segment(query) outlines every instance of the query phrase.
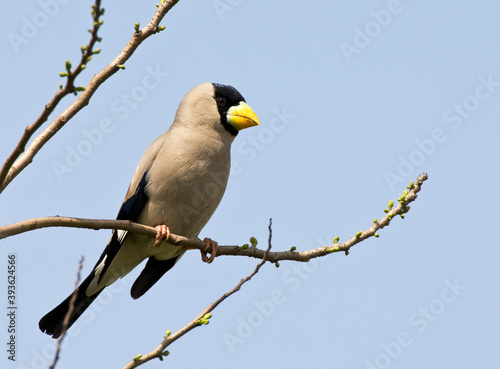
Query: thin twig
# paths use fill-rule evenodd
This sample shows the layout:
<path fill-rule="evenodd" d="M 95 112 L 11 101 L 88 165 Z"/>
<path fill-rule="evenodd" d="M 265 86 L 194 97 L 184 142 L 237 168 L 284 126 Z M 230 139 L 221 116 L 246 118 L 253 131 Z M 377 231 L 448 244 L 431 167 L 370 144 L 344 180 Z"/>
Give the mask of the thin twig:
<path fill-rule="evenodd" d="M 57 343 L 56 352 L 52 363 L 48 369 L 54 369 L 59 359 L 62 341 L 64 339 L 67 329 L 69 321 L 74 309 L 76 299 L 78 292 L 78 286 L 80 282 L 81 276 L 81 272 L 83 265 L 84 257 L 82 256 L 79 262 L 77 273 L 77 277 L 75 283 L 75 289 L 73 293 L 69 302 L 69 307 L 62 324 L 62 331 Z"/>
<path fill-rule="evenodd" d="M 193 329 L 201 325 L 208 324 L 208 321 L 211 317 L 211 312 L 221 303 L 226 299 L 241 289 L 242 285 L 250 280 L 260 269 L 266 260 L 266 257 L 272 246 L 272 219 L 270 219 L 268 229 L 269 231 L 268 246 L 260 263 L 255 267 L 254 271 L 244 278 L 232 289 L 224 294 L 217 300 L 211 304 L 189 323 L 178 331 L 172 334 L 167 333 L 160 345 L 146 355 L 138 355 L 133 360 L 123 367 L 123 369 L 131 369 L 137 367 L 142 364 L 155 358 L 159 358 L 162 360 L 164 356 L 168 355 L 168 351 L 164 351 L 168 346 Z"/>
<path fill-rule="evenodd" d="M 134 33 L 131 39 L 128 43 L 119 53 L 117 57 L 100 72 L 95 75 L 80 96 L 44 130 L 41 134 L 37 136 L 20 157 L 11 164 L 4 179 L 0 184 L 0 193 L 4 190 L 11 181 L 27 166 L 31 163 L 34 157 L 43 146 L 73 117 L 81 110 L 88 105 L 91 98 L 99 87 L 103 83 L 123 67 L 125 63 L 132 55 L 142 42 L 150 36 L 160 31 L 159 23 L 167 13 L 179 0 L 168 0 L 158 4 L 157 10 L 147 25 L 141 30 Z"/>
<path fill-rule="evenodd" d="M 288 251 L 270 252 L 254 247 L 248 247 L 232 245 L 218 247 L 217 256 L 227 255 L 252 257 L 262 259 L 266 254 L 266 260 L 272 262 L 287 260 L 306 262 L 313 258 L 320 257 L 337 252 L 348 252 L 350 248 L 366 239 L 377 235 L 378 231 L 388 225 L 395 216 L 403 216 L 409 210 L 408 205 L 416 199 L 423 183 L 429 177 L 425 173 L 419 176 L 414 184 L 400 200 L 397 206 L 387 209 L 387 213 L 383 218 L 372 223 L 371 228 L 359 233 L 342 243 L 334 242 L 333 244 L 305 251 L 296 251 L 291 249 Z M 154 238 L 158 231 L 153 227 L 143 225 L 124 220 L 100 220 L 76 218 L 57 217 L 38 218 L 0 227 L 0 239 L 35 229 L 57 226 L 96 229 L 118 229 L 137 233 Z M 188 246 L 202 251 L 206 250 L 206 243 L 197 238 L 187 238 L 173 233 L 168 240 L 169 244 L 177 246 Z"/>
<path fill-rule="evenodd" d="M 26 145 L 32 136 L 42 125 L 48 118 L 55 108 L 64 97 L 75 92 L 75 88 L 74 84 L 75 80 L 85 67 L 85 66 L 95 52 L 93 48 L 100 39 L 97 32 L 102 24 L 100 18 L 104 14 L 104 9 L 101 9 L 101 0 L 96 0 L 94 5 L 92 14 L 93 26 L 89 43 L 82 50 L 82 55 L 79 64 L 68 74 L 65 86 L 57 90 L 54 96 L 49 103 L 45 105 L 43 110 L 39 117 L 30 125 L 26 128 L 20 140 L 13 151 L 5 162 L 0 171 L 0 192 L 4 189 L 3 184 L 14 163 L 25 150 Z M 11 176 L 14 174 L 11 171 Z"/>

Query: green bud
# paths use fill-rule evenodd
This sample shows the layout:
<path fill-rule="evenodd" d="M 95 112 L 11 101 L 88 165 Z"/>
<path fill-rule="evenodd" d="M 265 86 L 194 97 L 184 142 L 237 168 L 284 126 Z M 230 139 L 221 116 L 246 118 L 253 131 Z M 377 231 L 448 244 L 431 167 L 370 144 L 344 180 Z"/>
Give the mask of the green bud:
<path fill-rule="evenodd" d="M 139 360 L 142 356 L 142 354 L 139 354 L 132 359 L 135 361 Z"/>
<path fill-rule="evenodd" d="M 346 257 L 347 256 L 349 255 L 349 251 L 347 249 L 345 252 Z"/>
<path fill-rule="evenodd" d="M 59 86 L 59 89 L 63 89 L 63 85 L 61 83 Z"/>
<path fill-rule="evenodd" d="M 402 220 L 403 219 L 405 218 L 404 214 L 399 214 Z"/>
<path fill-rule="evenodd" d="M 171 330 L 170 329 L 168 330 L 167 331 L 165 335 L 164 338 L 166 338 L 171 335 Z"/>
<path fill-rule="evenodd" d="M 99 48 L 95 50 L 94 49 L 93 54 L 99 54 L 101 51 L 101 49 Z"/>
<path fill-rule="evenodd" d="M 395 213 L 391 213 L 390 215 L 389 213 L 389 219 L 392 219 L 395 215 Z"/>
<path fill-rule="evenodd" d="M 86 65 L 84 64 L 81 65 L 81 70 L 84 70 L 86 67 Z"/>
<path fill-rule="evenodd" d="M 389 201 L 388 205 L 388 209 L 390 210 L 392 209 L 394 205 L 394 201 L 392 200 L 390 201 Z"/>
<path fill-rule="evenodd" d="M 378 220 L 376 217 L 373 221 L 373 223 L 377 223 L 378 221 Z"/>
<path fill-rule="evenodd" d="M 251 237 L 250 240 L 250 244 L 251 242 L 252 247 L 256 247 L 258 243 L 257 239 L 255 237 Z"/>
<path fill-rule="evenodd" d="M 389 211 L 389 209 L 384 209 L 383 211 L 386 213 L 390 212 Z"/>
<path fill-rule="evenodd" d="M 360 231 L 354 236 L 357 238 L 358 238 L 362 235 L 362 231 Z"/>
<path fill-rule="evenodd" d="M 92 58 L 92 57 L 90 54 L 86 59 L 86 63 L 88 63 Z"/>
<path fill-rule="evenodd" d="M 339 236 L 336 236 L 333 241 L 334 243 L 334 244 L 338 243 L 339 239 Z"/>
<path fill-rule="evenodd" d="M 167 349 L 166 351 L 162 352 L 162 356 L 168 356 L 169 355 L 169 351 Z"/>
<path fill-rule="evenodd" d="M 213 316 L 212 315 L 209 311 L 209 313 L 205 314 L 204 319 L 209 319 Z"/>
<path fill-rule="evenodd" d="M 333 248 L 327 249 L 326 252 L 329 253 L 337 252 L 341 249 L 339 247 L 335 247 Z"/>
<path fill-rule="evenodd" d="M 124 71 L 125 67 L 122 63 L 121 65 L 117 65 L 117 68 L 122 69 L 123 69 Z"/>
<path fill-rule="evenodd" d="M 277 261 L 274 263 L 277 269 L 278 267 L 279 269 L 280 265 L 278 261 Z"/>
<path fill-rule="evenodd" d="M 85 87 L 83 86 L 78 86 L 80 87 L 76 87 L 75 90 L 79 92 L 85 91 Z"/>
<path fill-rule="evenodd" d="M 158 27 L 156 32 L 158 33 L 164 30 L 165 30 L 166 27 L 163 25 L 162 25 Z"/>
<path fill-rule="evenodd" d="M 293 245 L 290 249 L 291 252 L 294 252 L 296 249 L 295 245 L 294 247 Z"/>
<path fill-rule="evenodd" d="M 99 36 L 97 39 L 97 42 L 101 42 L 102 40 L 101 36 L 100 38 Z"/>
<path fill-rule="evenodd" d="M 405 214 L 410 210 L 410 206 L 407 206 L 403 209 L 402 213 Z"/>
<path fill-rule="evenodd" d="M 139 33 L 140 31 L 139 29 L 140 25 L 137 21 L 134 26 L 135 32 L 135 33 Z"/>
<path fill-rule="evenodd" d="M 161 356 L 158 357 L 160 361 L 163 361 L 163 357 Z"/>
<path fill-rule="evenodd" d="M 82 54 L 87 50 L 87 47 L 85 46 L 81 46 L 81 50 Z"/>
<path fill-rule="evenodd" d="M 410 190 L 414 188 L 414 182 L 410 182 L 410 185 L 406 187 L 406 188 Z"/>
<path fill-rule="evenodd" d="M 378 237 L 377 238 L 380 236 L 378 235 L 380 234 L 376 233 L 375 232 L 374 237 Z"/>

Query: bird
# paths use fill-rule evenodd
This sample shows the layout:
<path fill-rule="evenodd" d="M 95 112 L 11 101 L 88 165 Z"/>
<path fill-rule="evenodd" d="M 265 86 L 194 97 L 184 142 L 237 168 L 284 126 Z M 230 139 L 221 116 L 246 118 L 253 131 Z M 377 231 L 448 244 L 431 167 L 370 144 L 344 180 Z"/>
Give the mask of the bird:
<path fill-rule="evenodd" d="M 230 146 L 240 130 L 261 124 L 259 120 L 238 90 L 229 85 L 214 83 L 202 83 L 191 89 L 181 100 L 170 128 L 156 139 L 146 150 L 134 173 L 123 203 L 117 215 L 117 220 L 127 220 L 155 227 L 157 231 L 156 239 L 122 230 L 113 230 L 110 240 L 91 272 L 75 291 L 39 321 L 40 331 L 58 339 L 63 331 L 63 324 L 73 296 L 73 308 L 65 327 L 66 330 L 76 321 L 105 288 L 126 275 L 147 258 L 146 265 L 131 287 L 131 297 L 136 300 L 145 293 L 169 270 L 174 266 L 187 249 L 168 244 L 168 237 L 173 233 L 189 237 L 197 237 L 220 203 L 227 184 L 230 168 Z M 202 261 L 211 262 L 216 254 L 217 243 L 208 238 L 204 240 L 211 252 L 210 259 L 202 252 Z"/>

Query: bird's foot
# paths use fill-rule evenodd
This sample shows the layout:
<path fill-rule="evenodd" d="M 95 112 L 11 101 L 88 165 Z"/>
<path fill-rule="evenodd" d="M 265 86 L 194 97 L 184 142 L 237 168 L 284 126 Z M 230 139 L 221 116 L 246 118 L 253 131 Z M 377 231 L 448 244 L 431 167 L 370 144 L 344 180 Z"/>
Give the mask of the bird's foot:
<path fill-rule="evenodd" d="M 157 234 L 155 240 L 155 244 L 152 246 L 156 248 L 159 247 L 162 241 L 167 241 L 169 238 L 171 234 L 169 227 L 165 225 L 159 225 L 155 227 L 157 231 Z"/>
<path fill-rule="evenodd" d="M 207 263 L 211 263 L 214 259 L 216 255 L 218 247 L 218 243 L 209 238 L 206 238 L 202 241 L 207 245 L 205 249 L 206 250 L 200 251 L 201 253 L 202 261 Z M 207 257 L 207 252 L 210 252 L 210 257 Z"/>

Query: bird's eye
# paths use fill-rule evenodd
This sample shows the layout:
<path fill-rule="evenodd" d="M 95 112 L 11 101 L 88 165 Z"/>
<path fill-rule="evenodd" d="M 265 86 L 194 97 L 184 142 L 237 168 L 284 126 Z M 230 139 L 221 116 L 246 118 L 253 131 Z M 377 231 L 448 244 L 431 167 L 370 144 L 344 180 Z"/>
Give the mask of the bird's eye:
<path fill-rule="evenodd" d="M 218 97 L 217 96 L 216 101 L 218 105 L 223 107 L 223 105 L 224 107 L 226 103 L 226 99 L 223 97 Z"/>

